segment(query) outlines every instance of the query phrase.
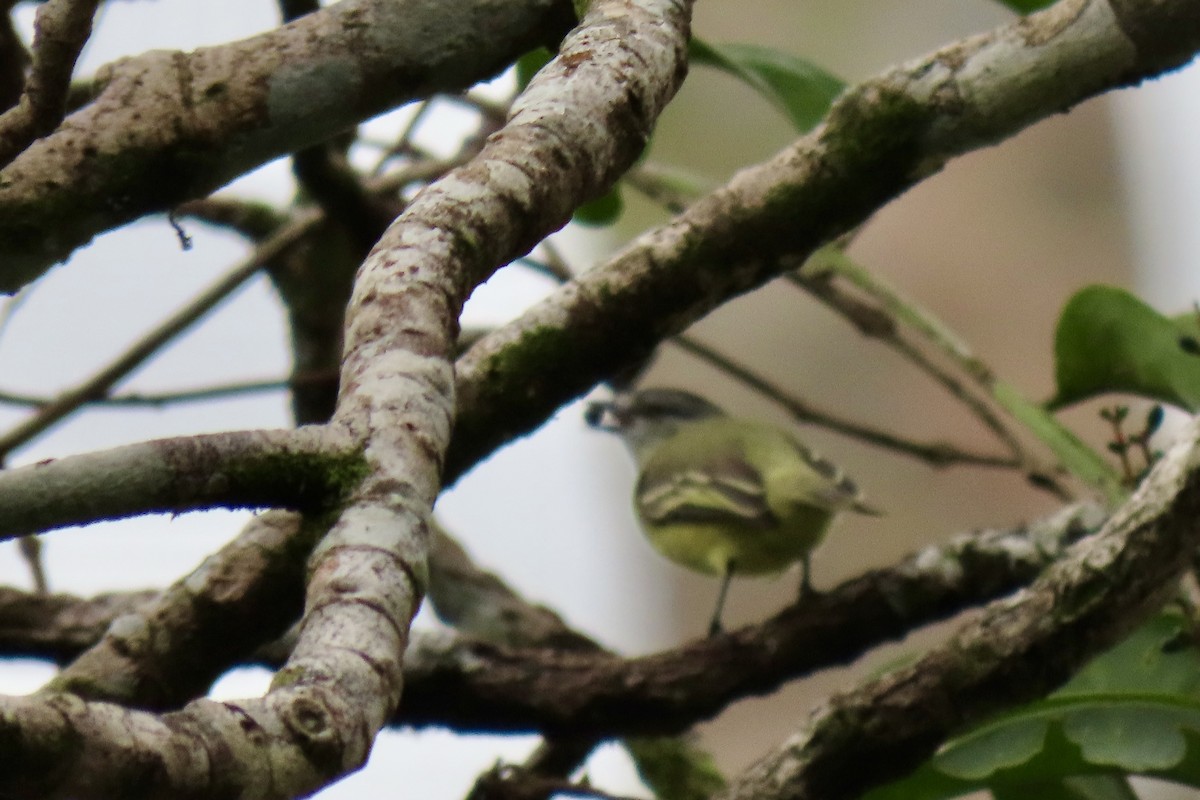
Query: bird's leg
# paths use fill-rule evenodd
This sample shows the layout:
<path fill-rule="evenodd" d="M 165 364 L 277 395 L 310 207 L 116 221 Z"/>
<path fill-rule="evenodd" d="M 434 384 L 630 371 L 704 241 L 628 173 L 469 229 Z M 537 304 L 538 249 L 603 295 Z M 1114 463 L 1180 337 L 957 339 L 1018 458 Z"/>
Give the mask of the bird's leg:
<path fill-rule="evenodd" d="M 815 593 L 811 583 L 810 572 L 810 554 L 806 553 L 801 560 L 801 580 L 799 590 L 799 599 L 804 600 L 814 595 Z"/>
<path fill-rule="evenodd" d="M 730 583 L 734 573 L 735 563 L 732 559 L 727 562 L 718 595 L 717 602 L 709 627 L 709 635 L 713 636 L 721 633 L 723 629 L 720 621 L 724 604 Z"/>

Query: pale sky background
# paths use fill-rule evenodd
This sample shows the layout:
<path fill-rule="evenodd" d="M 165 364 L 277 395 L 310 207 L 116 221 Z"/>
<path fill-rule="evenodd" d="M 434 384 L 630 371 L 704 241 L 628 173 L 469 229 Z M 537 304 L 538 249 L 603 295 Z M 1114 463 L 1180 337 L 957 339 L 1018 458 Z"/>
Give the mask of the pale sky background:
<path fill-rule="evenodd" d="M 679 611 L 673 604 L 676 569 L 655 559 L 637 535 L 625 495 L 633 473 L 618 442 L 585 428 L 578 403 L 561 411 L 547 428 L 499 453 L 439 501 L 438 514 L 482 563 L 497 570 L 531 598 L 554 606 L 581 629 L 626 652 L 644 651 L 696 632 L 678 632 Z M 238 238 L 184 223 L 196 246 L 182 253 L 172 229 L 156 218 L 104 236 L 38 283 L 0 341 L 0 388 L 49 395 L 90 373 L 230 267 L 247 249 Z M 1135 92 L 1123 92 L 1115 106 L 1139 277 L 1148 298 L 1173 310 L 1181 296 L 1200 296 L 1193 255 L 1200 250 L 1200 155 L 1194 133 L 1200 126 L 1200 72 L 1194 69 Z M 161 585 L 177 578 L 237 531 L 244 514 L 208 513 L 169 518 L 157 516 L 58 532 L 44 538 L 52 589 L 80 594 Z M 279 306 L 266 280 L 257 279 L 139 372 L 122 389 L 151 392 L 286 375 L 288 360 Z M 327 798 L 373 797 L 462 798 L 474 776 L 498 758 L 519 759 L 534 745 L 532 737 L 461 737 L 435 732 L 383 734 L 368 769 L 320 795 Z M 277 24 L 275 4 L 266 0 L 108 2 L 79 70 L 83 75 L 120 55 L 155 48 L 189 48 L 243 37 Z M 155 437 L 234 428 L 279 427 L 289 424 L 286 400 L 281 393 L 153 411 L 93 411 L 76 416 L 12 457 L 13 465 Z M 549 282 L 516 269 L 505 272 L 473 298 L 464 324 L 501 323 L 550 290 Z M 231 192 L 283 201 L 291 194 L 290 168 L 281 161 L 237 182 Z M 639 787 L 622 757 L 610 747 L 591 767 L 592 777 L 611 792 L 636 793 Z M 0 691 L 29 692 L 50 674 L 44 664 L 0 663 Z M 11 543 L 0 545 L 0 582 L 27 587 L 27 571 Z M 242 672 L 221 681 L 217 693 L 228 698 L 261 692 L 265 674 Z M 603 233 L 567 234 L 564 245 L 582 267 L 589 247 L 604 247 Z M 24 414 L 10 407 L 0 407 L 0 426 L 9 427 Z M 448 119 L 428 144 L 447 138 L 462 122 Z M 32 8 L 21 9 L 21 20 L 32 22 Z"/>

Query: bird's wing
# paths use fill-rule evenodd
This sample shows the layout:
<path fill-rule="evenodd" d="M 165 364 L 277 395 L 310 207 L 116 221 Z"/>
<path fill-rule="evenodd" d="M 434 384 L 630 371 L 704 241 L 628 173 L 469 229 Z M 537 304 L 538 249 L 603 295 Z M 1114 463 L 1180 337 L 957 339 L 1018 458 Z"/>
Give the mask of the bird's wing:
<path fill-rule="evenodd" d="M 640 515 L 649 522 L 661 525 L 685 523 L 729 523 L 752 527 L 766 527 L 776 523 L 775 515 L 767 504 L 764 482 L 758 471 L 738 458 L 715 459 L 684 469 L 671 469 L 644 473 L 637 487 L 636 502 Z"/>
<path fill-rule="evenodd" d="M 878 516 L 882 513 L 863 502 L 861 489 L 839 467 L 800 442 L 789 436 L 786 441 L 799 456 L 802 463 L 797 465 L 796 469 L 808 469 L 820 476 L 821 481 L 801 480 L 793 476 L 789 482 L 795 486 L 802 487 L 801 496 L 792 498 L 795 502 L 834 510 L 849 509 L 868 515 Z"/>

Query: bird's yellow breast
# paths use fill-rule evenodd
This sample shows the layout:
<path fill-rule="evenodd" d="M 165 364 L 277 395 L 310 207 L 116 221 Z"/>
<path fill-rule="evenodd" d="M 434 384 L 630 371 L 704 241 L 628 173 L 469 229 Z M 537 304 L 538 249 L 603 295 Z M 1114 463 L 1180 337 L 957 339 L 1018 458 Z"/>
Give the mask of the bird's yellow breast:
<path fill-rule="evenodd" d="M 658 552 L 676 563 L 700 572 L 717 575 L 724 574 L 731 562 L 737 574 L 768 574 L 781 572 L 798 561 L 821 542 L 832 516 L 829 511 L 811 508 L 805 512 L 798 512 L 794 518 L 786 520 L 775 530 L 766 530 L 714 523 L 685 523 L 658 525 L 642 521 L 647 538 Z"/>
<path fill-rule="evenodd" d="M 781 572 L 812 550 L 822 539 L 836 509 L 823 500 L 822 485 L 827 482 L 804 458 L 803 449 L 779 430 L 761 423 L 723 419 L 690 423 L 646 455 L 634 506 L 650 543 L 664 556 L 686 567 L 705 573 L 724 574 L 731 563 L 739 575 Z"/>

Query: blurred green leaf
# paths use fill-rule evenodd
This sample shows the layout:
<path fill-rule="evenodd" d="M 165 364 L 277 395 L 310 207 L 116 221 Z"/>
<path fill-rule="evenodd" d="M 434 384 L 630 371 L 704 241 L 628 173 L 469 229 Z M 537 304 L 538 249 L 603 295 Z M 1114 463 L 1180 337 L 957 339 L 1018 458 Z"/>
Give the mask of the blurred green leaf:
<path fill-rule="evenodd" d="M 833 101 L 846 86 L 843 81 L 809 62 L 784 52 L 752 44 L 716 44 L 693 37 L 690 44 L 690 63 L 716 67 L 740 79 L 785 113 L 799 133 L 806 132 L 816 125 L 828 111 Z"/>
<path fill-rule="evenodd" d="M 1053 4 L 1057 0 L 997 0 L 1003 5 L 1021 14 L 1027 14 L 1047 7 Z"/>
<path fill-rule="evenodd" d="M 573 221 L 584 225 L 595 226 L 603 226 L 611 224 L 620 216 L 624 207 L 619 185 L 617 185 L 604 195 L 586 203 L 577 208 L 573 217 Z"/>
<path fill-rule="evenodd" d="M 1185 620 L 1178 614 L 1164 613 L 1148 622 L 1117 647 L 1092 662 L 1064 688 L 1047 699 L 1008 713 L 945 745 L 928 763 L 906 778 L 866 794 L 869 800 L 938 800 L 989 789 L 998 800 L 1031 796 L 1080 800 L 1126 800 L 1132 795 L 1123 777 L 1131 774 L 1155 777 L 1200 788 L 1200 657 Z"/>
<path fill-rule="evenodd" d="M 1189 313 L 1174 319 L 1164 316 L 1127 291 L 1111 286 L 1096 285 L 1084 288 L 1070 299 L 1062 311 L 1055 335 L 1056 395 L 1047 405 L 1055 409 L 1108 392 L 1128 392 L 1192 411 L 1200 410 L 1200 325 L 1195 314 Z"/>
<path fill-rule="evenodd" d="M 534 75 L 554 57 L 554 53 L 545 47 L 540 47 L 521 56 L 515 63 L 516 80 L 519 91 L 523 91 L 532 79 Z"/>
<path fill-rule="evenodd" d="M 639 775 L 659 800 L 706 800 L 724 789 L 727 783 L 710 755 L 689 737 L 628 738 L 623 742 L 634 763 Z"/>
<path fill-rule="evenodd" d="M 1045 719 L 1032 715 L 1022 718 L 1008 718 L 1000 725 L 989 725 L 966 736 L 936 756 L 934 761 L 938 770 L 949 777 L 965 781 L 982 781 L 1000 771 L 1019 767 L 1027 763 L 1044 749 L 1049 722 Z"/>
<path fill-rule="evenodd" d="M 1181 696 L 1200 700 L 1200 652 L 1190 637 L 1191 631 L 1185 618 L 1177 612 L 1163 612 L 1147 621 L 1120 644 L 1093 660 L 1052 696 L 1059 697 L 1089 696 L 1117 693 Z"/>

